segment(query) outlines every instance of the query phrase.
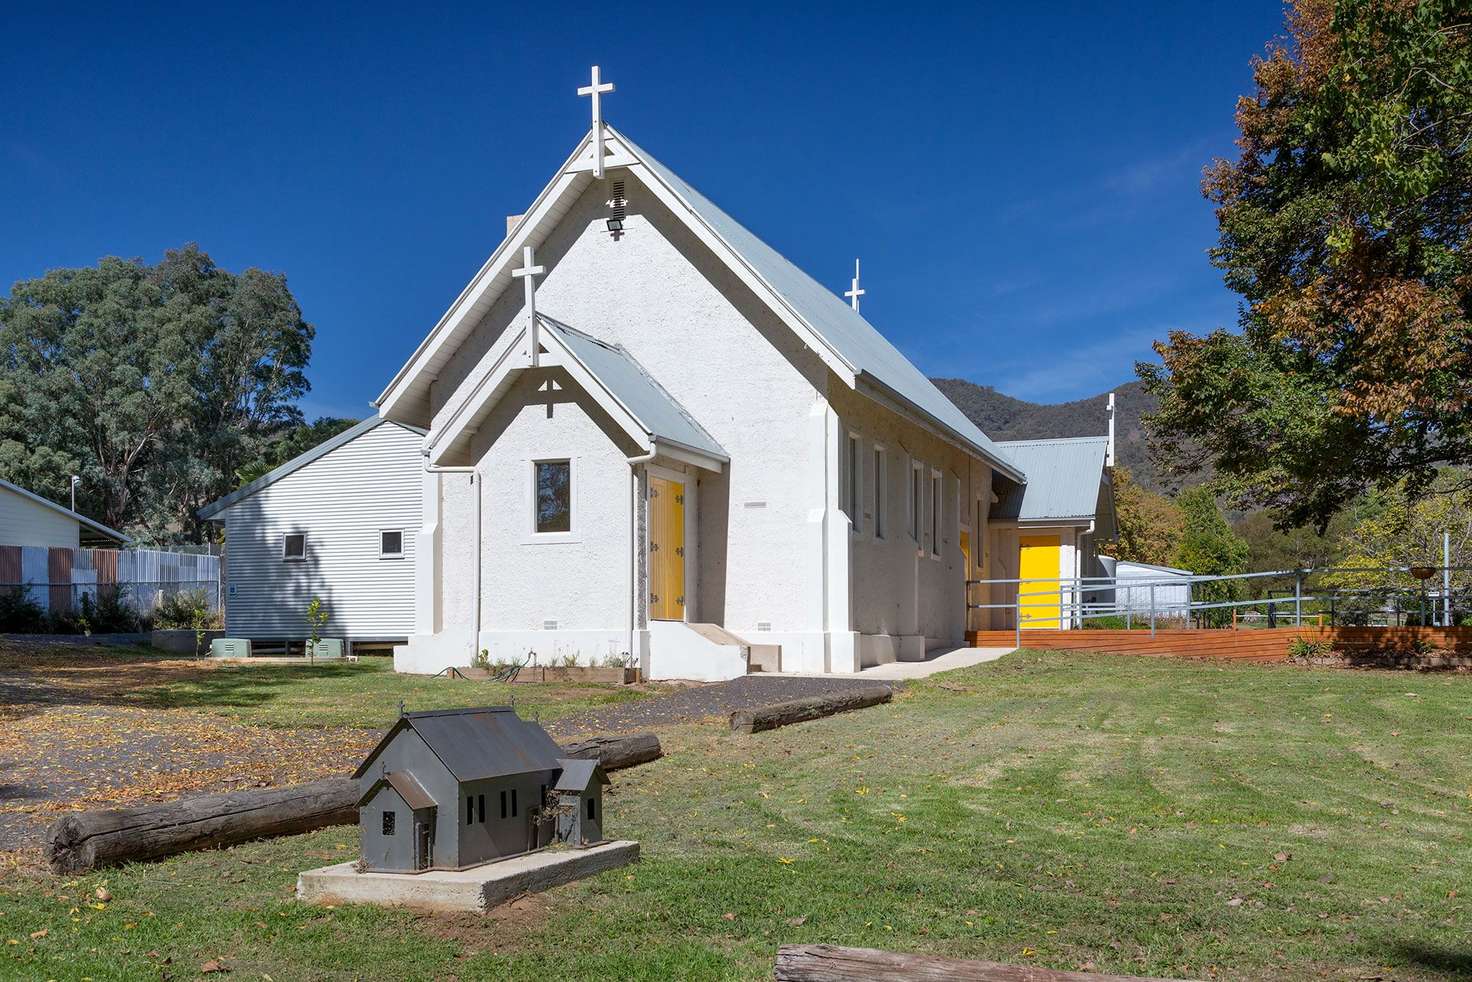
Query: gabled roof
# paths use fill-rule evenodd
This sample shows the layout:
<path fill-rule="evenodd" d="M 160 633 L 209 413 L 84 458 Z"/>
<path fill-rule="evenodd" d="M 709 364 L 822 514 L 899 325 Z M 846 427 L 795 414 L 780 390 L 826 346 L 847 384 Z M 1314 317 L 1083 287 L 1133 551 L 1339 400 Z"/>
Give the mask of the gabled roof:
<path fill-rule="evenodd" d="M 426 430 L 378 416 L 373 416 L 332 437 L 225 496 L 201 508 L 197 513 L 201 519 L 212 519 L 231 506 L 263 490 L 276 482 L 383 424 L 390 423 L 423 436 Z"/>
<path fill-rule="evenodd" d="M 501 706 L 406 713 L 399 718 L 355 772 L 354 778 L 362 778 L 382 751 L 406 728 L 412 728 L 459 782 L 475 781 L 521 773 L 558 770 L 561 749 L 538 723 L 521 719 L 511 707 Z"/>
<path fill-rule="evenodd" d="M 999 446 L 1029 477 L 1027 485 L 1008 489 L 991 511 L 991 517 L 1024 521 L 1057 520 L 1089 520 L 1094 518 L 1098 505 L 1109 437 L 1093 437 L 1002 442 Z"/>
<path fill-rule="evenodd" d="M 91 532 L 93 541 L 100 539 L 121 545 L 127 545 L 132 541 L 127 535 L 93 520 L 81 514 L 6 480 L 0 479 L 0 488 L 10 491 L 78 522 L 82 530 Z M 79 541 L 90 538 L 85 534 L 79 534 Z"/>
<path fill-rule="evenodd" d="M 562 770 L 554 786 L 554 791 L 584 794 L 594 781 L 606 785 L 611 783 L 597 759 L 559 759 Z"/>
<path fill-rule="evenodd" d="M 762 300 L 847 384 L 983 457 L 1014 481 L 1027 480 L 1001 449 L 865 319 L 843 301 L 751 233 L 662 164 L 610 126 L 604 126 L 609 168 L 624 168 L 645 184 Z M 586 155 L 594 133 L 590 132 L 375 402 L 383 413 L 419 420 L 427 416 L 429 384 L 492 303 L 511 283 L 510 270 L 523 245 L 539 245 L 591 181 Z"/>
<path fill-rule="evenodd" d="M 382 787 L 387 785 L 393 788 L 411 809 L 416 810 L 435 807 L 436 803 L 429 794 L 412 775 L 401 771 L 387 773 L 371 785 L 360 797 L 357 804 L 360 808 Z"/>
<path fill-rule="evenodd" d="M 658 446 L 694 455 L 695 461 L 718 470 L 730 457 L 723 448 L 621 345 L 611 345 L 543 315 L 538 315 L 540 363 L 543 367 L 561 367 L 600 404 L 635 443 L 652 451 Z M 525 324 L 506 330 L 481 361 L 488 367 L 456 403 L 447 408 L 446 418 L 429 445 L 430 463 L 440 463 L 457 446 L 463 446 L 521 373 L 531 368 Z"/>

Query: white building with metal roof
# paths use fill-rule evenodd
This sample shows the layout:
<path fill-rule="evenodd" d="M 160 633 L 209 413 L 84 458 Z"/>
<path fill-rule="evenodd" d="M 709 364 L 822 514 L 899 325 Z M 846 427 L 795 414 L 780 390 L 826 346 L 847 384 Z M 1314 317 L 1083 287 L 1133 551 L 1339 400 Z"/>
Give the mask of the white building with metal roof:
<path fill-rule="evenodd" d="M 225 525 L 224 582 L 226 634 L 261 641 L 299 643 L 311 634 L 305 612 L 314 597 L 320 599 L 329 614 L 323 637 L 342 638 L 350 643 L 402 641 L 414 633 L 416 545 L 420 522 L 423 430 L 373 416 L 200 510 L 200 516 Z"/>
<path fill-rule="evenodd" d="M 600 662 L 626 657 L 654 678 L 725 678 L 747 671 L 750 651 L 764 651 L 764 669 L 849 673 L 878 662 L 921 658 L 934 645 L 961 642 L 968 625 L 966 581 L 990 572 L 986 552 L 994 487 L 1028 485 L 1027 469 L 979 429 L 858 311 L 821 285 L 600 117 L 595 123 L 375 402 L 382 417 L 425 430 L 413 637 L 395 655 L 399 670 L 433 673 L 474 659 Z"/>

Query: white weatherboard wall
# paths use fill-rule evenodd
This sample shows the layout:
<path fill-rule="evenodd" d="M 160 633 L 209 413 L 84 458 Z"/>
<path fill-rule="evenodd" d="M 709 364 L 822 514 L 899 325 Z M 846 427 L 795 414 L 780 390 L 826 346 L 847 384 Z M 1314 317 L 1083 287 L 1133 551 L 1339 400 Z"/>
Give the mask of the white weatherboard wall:
<path fill-rule="evenodd" d="M 422 436 L 396 424 L 385 422 L 226 509 L 226 630 L 229 635 L 265 639 L 295 639 L 307 636 L 306 608 L 314 595 L 322 598 L 330 614 L 324 637 L 391 639 L 414 633 L 414 548 L 421 512 Z M 289 532 L 307 533 L 307 559 L 303 562 L 283 562 L 283 536 Z M 380 559 L 380 531 L 403 530 L 403 559 Z"/>
<path fill-rule="evenodd" d="M 76 520 L 6 488 L 0 487 L 0 545 L 60 547 L 75 549 L 79 548 L 79 526 Z M 37 582 L 46 582 L 45 574 Z"/>

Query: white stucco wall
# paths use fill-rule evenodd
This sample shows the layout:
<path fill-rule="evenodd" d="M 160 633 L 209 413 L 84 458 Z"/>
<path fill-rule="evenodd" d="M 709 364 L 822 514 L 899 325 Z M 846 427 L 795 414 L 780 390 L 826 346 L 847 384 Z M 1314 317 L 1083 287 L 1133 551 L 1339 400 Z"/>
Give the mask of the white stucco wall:
<path fill-rule="evenodd" d="M 79 548 L 79 526 L 76 520 L 6 488 L 0 486 L 0 545 L 59 547 L 75 549 Z"/>
<path fill-rule="evenodd" d="M 305 611 L 313 595 L 321 597 L 331 615 L 323 636 L 390 639 L 413 634 L 415 548 L 420 519 L 421 435 L 397 425 L 385 422 L 225 510 L 226 631 L 233 636 L 264 639 L 301 639 L 307 630 Z M 282 561 L 283 536 L 291 531 L 307 534 L 307 556 L 304 562 Z M 380 531 L 403 531 L 403 558 L 380 557 Z"/>
<path fill-rule="evenodd" d="M 607 182 L 593 184 L 546 242 L 538 244 L 537 261 L 549 269 L 537 287 L 538 310 L 579 330 L 624 347 L 721 443 L 733 460 L 724 474 L 699 473 L 699 586 L 692 615 L 721 624 L 744 636 L 770 626 L 761 641 L 784 643 L 784 653 L 821 669 L 825 598 L 823 593 L 824 437 L 821 416 L 828 375 L 818 359 L 629 174 L 621 173 L 629 203 L 624 235 L 615 241 L 605 229 Z M 492 343 L 521 313 L 522 293 L 512 290 L 496 302 L 435 383 L 432 402 L 440 423 L 456 389 L 474 384 L 476 364 Z M 463 624 L 474 611 L 461 595 L 467 560 L 455 529 L 468 527 L 447 475 L 444 514 L 444 625 Z M 606 486 L 596 493 L 627 510 L 628 466 L 619 479 L 609 472 Z M 519 616 L 540 622 L 546 603 L 537 600 Z M 588 570 L 564 564 L 564 576 L 582 582 Z M 497 590 L 496 576 L 486 575 L 485 592 Z M 624 534 L 608 541 L 623 547 Z"/>

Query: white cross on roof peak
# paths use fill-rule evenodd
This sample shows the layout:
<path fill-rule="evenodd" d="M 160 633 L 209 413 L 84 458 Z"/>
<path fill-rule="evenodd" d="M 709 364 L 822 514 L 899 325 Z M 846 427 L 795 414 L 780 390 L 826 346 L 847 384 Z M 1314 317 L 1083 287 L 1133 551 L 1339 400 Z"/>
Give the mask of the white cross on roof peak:
<path fill-rule="evenodd" d="M 614 83 L 601 81 L 599 66 L 593 65 L 591 71 L 591 81 L 589 85 L 577 88 L 578 96 L 591 96 L 592 124 L 594 139 L 594 176 L 601 179 L 604 175 L 604 140 L 601 95 L 615 90 Z"/>
<path fill-rule="evenodd" d="M 867 292 L 859 287 L 860 278 L 860 261 L 856 257 L 853 278 L 851 282 L 851 289 L 845 292 L 844 296 L 849 298 L 853 309 L 859 312 L 859 298 Z"/>

